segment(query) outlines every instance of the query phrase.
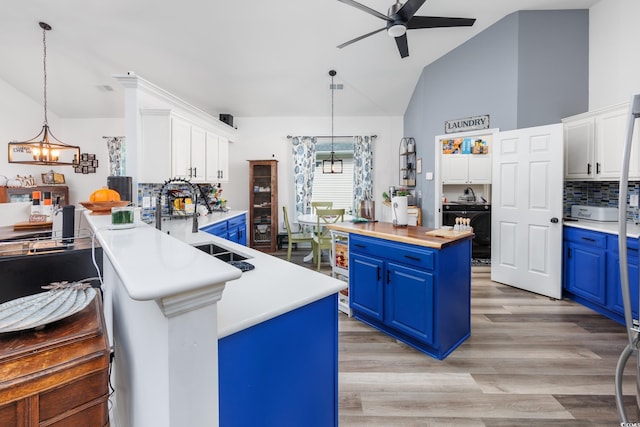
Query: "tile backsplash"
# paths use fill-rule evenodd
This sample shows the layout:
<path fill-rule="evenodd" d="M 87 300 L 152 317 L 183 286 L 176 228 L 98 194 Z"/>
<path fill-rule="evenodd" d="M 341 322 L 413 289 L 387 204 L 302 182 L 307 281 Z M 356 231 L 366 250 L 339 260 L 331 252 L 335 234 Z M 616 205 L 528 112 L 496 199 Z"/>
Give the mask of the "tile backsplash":
<path fill-rule="evenodd" d="M 619 186 L 619 182 L 615 181 L 564 181 L 563 216 L 570 216 L 571 208 L 572 205 L 601 206 L 606 207 L 618 207 Z M 639 196 L 640 192 L 640 181 L 628 182 L 628 195 L 634 194 Z M 628 206 L 628 197 L 627 199 L 627 219 L 636 222 L 639 220 L 637 207 L 632 208 Z"/>

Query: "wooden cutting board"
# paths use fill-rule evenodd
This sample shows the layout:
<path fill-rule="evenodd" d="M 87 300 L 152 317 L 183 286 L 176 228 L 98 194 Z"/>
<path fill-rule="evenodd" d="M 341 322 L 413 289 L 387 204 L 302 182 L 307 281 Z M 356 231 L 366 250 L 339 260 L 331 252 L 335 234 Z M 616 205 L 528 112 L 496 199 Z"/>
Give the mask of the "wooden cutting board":
<path fill-rule="evenodd" d="M 21 222 L 14 224 L 13 229 L 14 231 L 27 230 L 37 230 L 52 229 L 52 222 L 26 222 Z"/>
<path fill-rule="evenodd" d="M 434 237 L 449 238 L 458 238 L 464 236 L 473 234 L 473 231 L 461 231 L 450 229 L 435 229 L 437 230 L 432 230 L 425 233 L 428 236 Z"/>

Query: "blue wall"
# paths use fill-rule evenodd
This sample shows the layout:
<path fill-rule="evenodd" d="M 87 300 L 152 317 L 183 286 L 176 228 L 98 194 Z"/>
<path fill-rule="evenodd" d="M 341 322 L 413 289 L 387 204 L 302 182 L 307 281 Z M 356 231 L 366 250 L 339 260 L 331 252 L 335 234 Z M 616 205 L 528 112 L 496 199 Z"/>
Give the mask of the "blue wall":
<path fill-rule="evenodd" d="M 506 130 L 560 122 L 561 118 L 587 111 L 588 107 L 588 10 L 562 10 L 558 11 L 522 11 L 511 14 L 438 60 L 425 67 L 421 75 L 404 116 L 404 136 L 416 138 L 418 157 L 423 158 L 422 175 L 418 175 L 417 190 L 422 192 L 423 225 L 434 226 L 433 202 L 436 181 L 424 181 L 424 172 L 434 171 L 434 140 L 436 135 L 444 134 L 444 121 L 489 113 L 491 122 L 490 127 Z"/>

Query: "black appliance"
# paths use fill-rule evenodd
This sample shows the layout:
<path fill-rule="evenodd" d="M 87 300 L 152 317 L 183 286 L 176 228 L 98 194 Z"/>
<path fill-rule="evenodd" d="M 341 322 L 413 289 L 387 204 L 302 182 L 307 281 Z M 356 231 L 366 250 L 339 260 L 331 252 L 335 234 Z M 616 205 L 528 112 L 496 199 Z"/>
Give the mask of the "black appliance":
<path fill-rule="evenodd" d="M 477 259 L 491 259 L 491 206 L 487 204 L 457 203 L 443 204 L 442 225 L 447 226 L 455 226 L 455 217 L 469 218 L 471 220 L 470 224 L 476 237 L 472 240 L 472 258 Z"/>
<path fill-rule="evenodd" d="M 107 184 L 108 188 L 116 191 L 121 195 L 121 200 L 125 201 L 129 201 L 133 204 L 136 204 L 132 197 L 132 177 L 128 176 L 107 176 Z"/>

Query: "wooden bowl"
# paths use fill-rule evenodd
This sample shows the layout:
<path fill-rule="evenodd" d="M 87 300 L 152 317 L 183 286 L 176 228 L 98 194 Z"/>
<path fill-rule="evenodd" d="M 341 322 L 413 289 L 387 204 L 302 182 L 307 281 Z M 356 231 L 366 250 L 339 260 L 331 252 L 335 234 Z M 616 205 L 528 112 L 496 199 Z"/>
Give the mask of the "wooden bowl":
<path fill-rule="evenodd" d="M 83 207 L 91 211 L 95 215 L 105 215 L 110 214 L 113 207 L 121 207 L 128 206 L 130 202 L 128 201 L 106 201 L 102 202 L 79 202 Z"/>

